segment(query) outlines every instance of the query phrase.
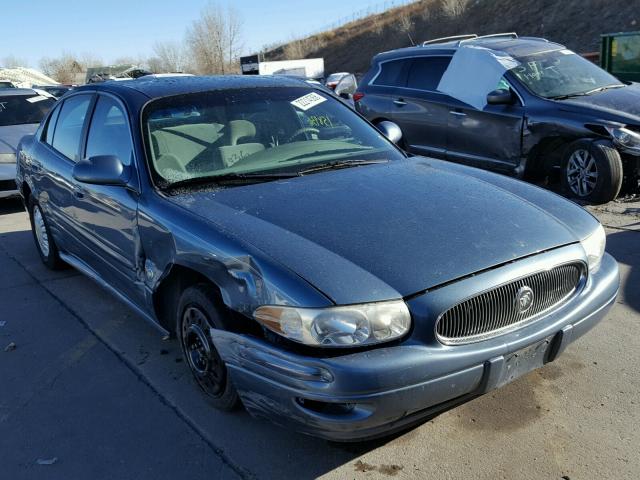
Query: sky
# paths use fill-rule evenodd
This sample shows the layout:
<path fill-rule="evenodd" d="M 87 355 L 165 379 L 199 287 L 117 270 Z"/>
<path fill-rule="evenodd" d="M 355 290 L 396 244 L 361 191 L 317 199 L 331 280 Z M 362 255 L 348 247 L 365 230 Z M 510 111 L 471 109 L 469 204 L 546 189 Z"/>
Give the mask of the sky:
<path fill-rule="evenodd" d="M 151 56 L 153 44 L 158 41 L 181 41 L 184 37 L 185 31 L 210 0 L 66 0 L 62 1 L 30 0 L 0 0 L 0 61 L 9 55 L 26 60 L 31 67 L 38 67 L 40 58 L 58 56 L 65 52 L 81 55 L 87 52 L 108 64 L 119 57 Z M 324 27 L 357 11 L 384 3 L 385 0 L 351 0 L 344 2 L 297 0 L 236 0 L 231 3 L 240 14 L 243 21 L 243 33 L 244 53 L 251 53 L 266 45 L 289 39 Z M 224 0 L 217 3 L 225 7 L 228 3 Z"/>

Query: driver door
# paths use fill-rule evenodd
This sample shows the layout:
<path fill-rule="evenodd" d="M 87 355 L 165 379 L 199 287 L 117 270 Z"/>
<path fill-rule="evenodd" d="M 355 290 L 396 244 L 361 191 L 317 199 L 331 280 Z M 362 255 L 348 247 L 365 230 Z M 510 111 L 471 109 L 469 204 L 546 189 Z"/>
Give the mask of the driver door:
<path fill-rule="evenodd" d="M 508 82 L 504 77 L 496 88 L 506 88 L 512 90 L 515 100 L 513 104 L 507 105 L 486 105 L 481 111 L 454 98 L 450 99 L 450 108 L 448 114 L 447 149 L 447 159 L 453 161 L 483 168 L 507 171 L 511 171 L 520 164 L 522 148 L 522 136 L 525 112 L 522 102 Z"/>
<path fill-rule="evenodd" d="M 144 297 L 142 289 L 131 288 L 137 281 L 136 273 L 139 244 L 137 229 L 138 184 L 134 161 L 134 149 L 126 111 L 122 103 L 110 95 L 100 94 L 93 110 L 83 151 L 83 159 L 101 155 L 116 155 L 123 164 L 132 167 L 130 184 L 126 186 L 90 185 L 75 180 L 75 196 L 77 220 L 81 228 L 86 249 L 93 253 L 85 261 L 108 283 L 126 295 L 131 300 L 143 306 Z"/>

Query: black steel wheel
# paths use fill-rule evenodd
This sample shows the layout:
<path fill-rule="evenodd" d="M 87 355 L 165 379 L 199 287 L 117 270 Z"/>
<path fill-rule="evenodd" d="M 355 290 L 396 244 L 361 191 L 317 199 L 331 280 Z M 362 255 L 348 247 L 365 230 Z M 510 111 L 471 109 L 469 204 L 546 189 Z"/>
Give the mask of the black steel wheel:
<path fill-rule="evenodd" d="M 231 410 L 239 404 L 239 398 L 236 390 L 228 374 L 227 368 L 210 338 L 210 329 L 223 329 L 223 323 L 219 308 L 215 303 L 218 297 L 214 288 L 205 284 L 199 284 L 186 289 L 181 296 L 177 313 L 177 334 L 185 360 L 189 367 L 197 384 L 214 407 L 223 410 Z"/>

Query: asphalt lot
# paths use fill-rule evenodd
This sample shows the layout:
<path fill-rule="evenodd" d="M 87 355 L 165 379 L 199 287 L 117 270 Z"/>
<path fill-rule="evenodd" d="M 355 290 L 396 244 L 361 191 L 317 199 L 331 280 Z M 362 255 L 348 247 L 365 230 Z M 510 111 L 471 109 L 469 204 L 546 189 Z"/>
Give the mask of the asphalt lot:
<path fill-rule="evenodd" d="M 42 267 L 34 246 L 27 217 L 18 201 L 1 201 L 0 206 L 0 478 L 17 479 L 275 478 L 321 478 L 530 479 L 636 479 L 640 477 L 640 244 L 640 202 L 614 203 L 592 210 L 608 228 L 608 251 L 616 257 L 621 267 L 622 289 L 616 306 L 605 321 L 571 347 L 557 361 L 509 385 L 441 415 L 408 432 L 383 441 L 345 446 L 300 435 L 250 417 L 246 412 L 220 413 L 208 406 L 194 386 L 175 341 L 163 340 L 157 331 L 85 277 L 71 269 L 53 273 Z"/>

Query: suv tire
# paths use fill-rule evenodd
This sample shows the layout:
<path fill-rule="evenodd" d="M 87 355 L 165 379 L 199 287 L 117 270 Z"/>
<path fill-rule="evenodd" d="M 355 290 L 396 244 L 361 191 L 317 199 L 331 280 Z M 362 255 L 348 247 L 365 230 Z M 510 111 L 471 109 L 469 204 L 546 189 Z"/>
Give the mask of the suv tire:
<path fill-rule="evenodd" d="M 618 195 L 621 189 L 623 177 L 623 167 L 620 155 L 609 141 L 595 141 L 588 139 L 583 139 L 572 143 L 567 148 L 563 157 L 561 173 L 563 190 L 571 196 L 595 204 L 602 204 L 614 200 Z"/>
<path fill-rule="evenodd" d="M 230 411 L 237 407 L 240 403 L 238 394 L 231 380 L 226 366 L 209 337 L 209 328 L 224 329 L 221 311 L 215 301 L 219 296 L 214 288 L 210 285 L 202 283 L 187 288 L 181 295 L 177 310 L 176 332 L 185 360 L 193 375 L 194 379 L 209 401 L 215 408 L 225 411 Z"/>

